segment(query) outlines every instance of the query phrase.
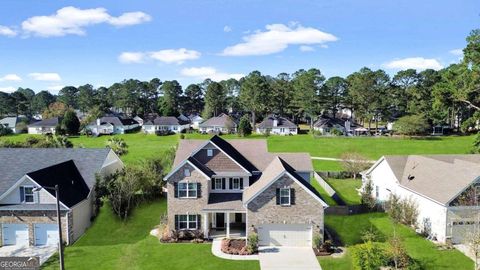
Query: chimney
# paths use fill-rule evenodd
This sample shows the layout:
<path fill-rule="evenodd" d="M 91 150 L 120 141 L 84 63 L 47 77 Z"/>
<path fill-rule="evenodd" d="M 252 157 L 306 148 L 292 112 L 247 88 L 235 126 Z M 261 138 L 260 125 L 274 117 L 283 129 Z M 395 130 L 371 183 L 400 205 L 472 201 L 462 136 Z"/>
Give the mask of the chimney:
<path fill-rule="evenodd" d="M 273 127 L 277 127 L 278 125 L 278 120 L 275 118 L 274 117 L 273 123 Z"/>
<path fill-rule="evenodd" d="M 101 125 L 101 121 L 100 118 L 97 118 L 96 123 L 97 126 L 100 126 Z"/>

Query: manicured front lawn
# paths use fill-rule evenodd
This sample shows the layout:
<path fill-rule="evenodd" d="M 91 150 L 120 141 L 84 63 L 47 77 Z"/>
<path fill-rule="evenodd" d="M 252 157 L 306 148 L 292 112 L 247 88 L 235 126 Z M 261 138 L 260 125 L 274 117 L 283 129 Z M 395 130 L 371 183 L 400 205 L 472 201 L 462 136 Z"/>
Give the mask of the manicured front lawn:
<path fill-rule="evenodd" d="M 361 188 L 362 183 L 360 179 L 326 179 L 326 181 L 337 193 L 344 202 L 349 205 L 357 205 L 361 203 L 361 197 L 358 193 L 357 189 Z"/>
<path fill-rule="evenodd" d="M 394 225 L 385 213 L 371 213 L 367 214 L 344 216 L 339 216 L 329 215 L 325 216 L 325 224 L 331 230 L 333 229 L 340 238 L 344 245 L 349 246 L 362 243 L 361 236 L 363 231 L 370 229 L 375 230 L 379 236 L 379 241 L 383 243 L 387 239 L 392 236 L 395 228 L 396 234 L 403 238 L 407 251 L 411 257 L 420 261 L 425 264 L 426 269 L 441 269 L 445 270 L 468 269 L 473 269 L 473 262 L 457 250 L 439 250 L 434 244 L 415 233 L 412 229 L 402 225 Z M 341 259 L 323 258 L 319 258 L 321 265 L 329 269 L 341 270 L 348 269 L 352 269 L 351 264 L 347 262 L 350 260 L 346 257 Z"/>
<path fill-rule="evenodd" d="M 66 269 L 171 269 L 175 270 L 185 269 L 240 270 L 259 269 L 259 261 L 234 261 L 217 258 L 211 252 L 211 244 L 162 244 L 154 237 L 149 235 L 150 230 L 159 223 L 160 215 L 166 212 L 166 200 L 164 199 L 142 205 L 135 210 L 133 216 L 126 222 L 122 222 L 116 217 L 108 206 L 104 206 L 91 228 L 72 246 L 65 248 L 65 259 Z M 58 261 L 54 257 L 44 265 L 42 269 L 58 269 Z"/>

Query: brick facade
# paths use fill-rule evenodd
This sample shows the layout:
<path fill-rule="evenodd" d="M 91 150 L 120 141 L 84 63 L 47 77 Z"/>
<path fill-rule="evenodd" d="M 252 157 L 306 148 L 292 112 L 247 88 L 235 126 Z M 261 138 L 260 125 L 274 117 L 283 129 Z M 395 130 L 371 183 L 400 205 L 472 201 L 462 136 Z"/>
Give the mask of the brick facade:
<path fill-rule="evenodd" d="M 324 220 L 323 205 L 302 187 L 287 175 L 284 175 L 255 198 L 248 204 L 247 211 L 247 233 L 258 227 L 260 224 L 270 224 L 274 223 L 281 224 L 312 224 L 313 232 L 323 234 Z M 276 188 L 289 187 L 295 189 L 295 204 L 288 206 L 276 205 Z"/>
<path fill-rule="evenodd" d="M 205 147 L 196 153 L 194 157 L 210 169 L 217 172 L 240 172 L 245 171 L 229 157 L 214 146 L 210 144 Z M 210 158 L 207 154 L 207 149 L 213 150 L 213 154 Z"/>

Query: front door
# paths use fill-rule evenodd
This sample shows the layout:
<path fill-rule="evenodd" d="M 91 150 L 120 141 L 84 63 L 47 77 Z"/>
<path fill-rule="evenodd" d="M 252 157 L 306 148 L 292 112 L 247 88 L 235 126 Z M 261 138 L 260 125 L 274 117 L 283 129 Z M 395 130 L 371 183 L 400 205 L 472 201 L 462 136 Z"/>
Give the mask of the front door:
<path fill-rule="evenodd" d="M 216 227 L 219 228 L 224 228 L 225 226 L 225 214 L 223 213 L 216 213 Z"/>

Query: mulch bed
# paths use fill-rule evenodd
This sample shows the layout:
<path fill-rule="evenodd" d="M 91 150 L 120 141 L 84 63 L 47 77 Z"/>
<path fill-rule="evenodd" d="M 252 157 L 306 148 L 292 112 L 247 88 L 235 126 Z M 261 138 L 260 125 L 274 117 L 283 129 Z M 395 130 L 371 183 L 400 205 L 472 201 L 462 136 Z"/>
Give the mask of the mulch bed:
<path fill-rule="evenodd" d="M 223 239 L 221 245 L 221 251 L 227 254 L 238 255 L 251 255 L 247 250 L 246 244 L 246 240 L 242 239 Z"/>

